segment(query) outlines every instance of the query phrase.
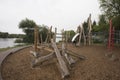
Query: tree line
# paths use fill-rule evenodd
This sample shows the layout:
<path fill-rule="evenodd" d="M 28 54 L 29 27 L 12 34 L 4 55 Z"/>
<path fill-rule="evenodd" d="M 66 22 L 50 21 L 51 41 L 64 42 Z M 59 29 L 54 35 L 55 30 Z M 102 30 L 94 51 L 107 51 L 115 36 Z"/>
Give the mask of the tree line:
<path fill-rule="evenodd" d="M 0 32 L 0 38 L 22 38 L 26 35 L 22 34 L 10 34 L 7 32 Z"/>

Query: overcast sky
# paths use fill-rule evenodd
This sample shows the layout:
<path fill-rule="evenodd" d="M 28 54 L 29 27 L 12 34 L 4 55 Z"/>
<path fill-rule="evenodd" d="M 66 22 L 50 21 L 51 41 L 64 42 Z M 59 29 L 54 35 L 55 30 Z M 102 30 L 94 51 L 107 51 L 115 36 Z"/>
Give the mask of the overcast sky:
<path fill-rule="evenodd" d="M 18 25 L 21 20 L 26 18 L 34 20 L 36 23 L 40 25 L 43 24 L 50 26 L 52 25 L 55 29 L 56 26 L 59 30 L 59 31 L 64 28 L 65 30 L 69 30 L 71 29 L 76 30 L 78 25 L 87 20 L 88 17 L 91 12 L 92 16 L 92 21 L 96 20 L 96 21 L 98 20 L 98 16 L 100 13 L 99 4 L 98 0 L 0 0 L 0 31 L 4 32 L 15 33 L 23 33 L 21 29 L 18 28 Z"/>

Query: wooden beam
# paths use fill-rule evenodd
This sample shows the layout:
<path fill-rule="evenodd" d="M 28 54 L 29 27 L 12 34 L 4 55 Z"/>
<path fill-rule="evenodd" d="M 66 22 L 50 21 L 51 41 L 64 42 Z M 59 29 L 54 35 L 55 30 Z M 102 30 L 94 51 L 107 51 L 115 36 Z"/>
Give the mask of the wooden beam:
<path fill-rule="evenodd" d="M 54 38 L 54 42 L 56 42 L 56 40 L 57 28 L 55 28 Z"/>
<path fill-rule="evenodd" d="M 34 29 L 35 27 L 34 32 L 34 47 L 36 53 L 37 51 L 37 27 L 35 25 Z"/>
<path fill-rule="evenodd" d="M 70 65 L 76 62 L 74 61 L 76 60 L 73 60 L 71 56 L 70 56 L 66 53 L 65 52 L 65 46 L 63 42 L 62 45 L 62 54 L 65 58 L 69 64 Z"/>
<path fill-rule="evenodd" d="M 38 53 L 34 51 L 30 51 L 30 52 L 33 56 L 37 58 L 38 57 Z"/>
<path fill-rule="evenodd" d="M 62 78 L 65 78 L 63 77 L 68 76 L 70 74 L 65 62 L 64 61 L 60 53 L 60 52 L 57 47 L 55 41 L 54 43 L 52 38 L 51 40 L 52 44 L 53 47 L 57 58 L 61 69 L 62 75 L 63 73 Z"/>
<path fill-rule="evenodd" d="M 38 49 L 42 50 L 46 50 L 52 52 L 54 51 L 48 47 L 44 46 L 37 46 Z"/>
<path fill-rule="evenodd" d="M 41 46 L 43 42 L 42 35 L 43 34 L 40 34 L 41 44 Z"/>
<path fill-rule="evenodd" d="M 52 52 L 55 51 L 51 49 L 47 47 L 46 47 L 43 49 L 51 52 Z"/>
<path fill-rule="evenodd" d="M 33 67 L 37 66 L 37 65 L 49 60 L 55 57 L 55 52 L 53 52 L 45 56 L 43 56 L 38 58 L 33 61 L 32 66 Z"/>
<path fill-rule="evenodd" d="M 37 41 L 37 45 L 40 45 L 39 38 L 39 29 L 37 25 L 36 27 L 36 35 Z"/>
<path fill-rule="evenodd" d="M 84 45 L 86 45 L 86 38 L 84 30 L 83 24 L 81 25 L 83 28 L 83 32 L 82 30 L 84 41 Z"/>
<path fill-rule="evenodd" d="M 87 58 L 86 57 L 73 52 L 74 51 L 69 50 L 65 51 L 70 55 L 75 57 L 79 57 L 78 58 L 83 60 Z"/>

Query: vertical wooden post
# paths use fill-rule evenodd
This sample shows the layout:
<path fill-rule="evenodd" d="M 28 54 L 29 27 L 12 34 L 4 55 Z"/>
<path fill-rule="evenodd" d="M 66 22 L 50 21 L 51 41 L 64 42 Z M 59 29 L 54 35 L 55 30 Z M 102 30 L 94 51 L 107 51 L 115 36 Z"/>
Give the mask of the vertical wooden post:
<path fill-rule="evenodd" d="M 52 34 L 52 26 L 50 27 L 49 36 L 49 42 L 51 42 Z"/>
<path fill-rule="evenodd" d="M 83 24 L 81 25 L 82 27 L 82 32 L 84 39 L 84 45 L 86 45 L 86 39 L 84 29 Z"/>
<path fill-rule="evenodd" d="M 79 47 L 81 44 L 81 40 L 82 32 L 80 31 L 82 31 L 80 26 L 78 27 L 79 33 Z"/>
<path fill-rule="evenodd" d="M 71 41 L 71 37 L 70 32 L 69 30 L 68 36 L 69 42 Z"/>
<path fill-rule="evenodd" d="M 55 28 L 54 38 L 54 42 L 56 42 L 56 40 L 57 28 Z"/>
<path fill-rule="evenodd" d="M 45 42 L 46 43 L 50 42 L 51 41 L 52 31 L 52 25 L 48 30 L 47 36 Z"/>
<path fill-rule="evenodd" d="M 65 42 L 66 40 L 66 44 L 65 48 L 67 51 L 68 41 L 68 36 L 67 31 L 65 36 L 66 36 L 65 40 L 66 38 Z"/>
<path fill-rule="evenodd" d="M 36 25 L 36 35 L 37 41 L 37 45 L 40 45 L 39 38 L 39 29 Z"/>
<path fill-rule="evenodd" d="M 62 32 L 62 44 L 64 41 L 64 29 L 60 32 Z"/>
<path fill-rule="evenodd" d="M 36 58 L 38 56 L 38 52 L 37 43 L 37 27 L 35 25 L 34 30 L 34 48 L 35 52 L 33 54 Z"/>
<path fill-rule="evenodd" d="M 90 13 L 88 20 L 88 30 L 89 28 L 88 37 L 88 44 L 91 45 L 92 33 L 91 35 L 92 27 L 92 23 L 91 19 L 91 15 Z"/>
<path fill-rule="evenodd" d="M 41 46 L 43 42 L 42 35 L 43 34 L 40 34 L 41 44 Z"/>

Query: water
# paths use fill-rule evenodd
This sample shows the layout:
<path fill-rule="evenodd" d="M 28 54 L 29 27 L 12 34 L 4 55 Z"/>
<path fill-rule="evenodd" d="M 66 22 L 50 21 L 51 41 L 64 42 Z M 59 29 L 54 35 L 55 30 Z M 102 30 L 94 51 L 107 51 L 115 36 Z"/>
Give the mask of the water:
<path fill-rule="evenodd" d="M 18 43 L 14 43 L 14 41 L 17 39 L 15 38 L 0 38 L 0 48 L 3 48 L 12 47 L 16 45 L 18 45 Z"/>
<path fill-rule="evenodd" d="M 61 38 L 56 38 L 56 42 L 58 42 L 62 40 Z"/>
<path fill-rule="evenodd" d="M 16 39 L 17 38 L 0 38 L 0 48 L 3 48 L 12 47 L 19 44 L 21 43 L 14 43 Z M 61 38 L 56 38 L 56 42 L 62 41 L 61 40 Z"/>

